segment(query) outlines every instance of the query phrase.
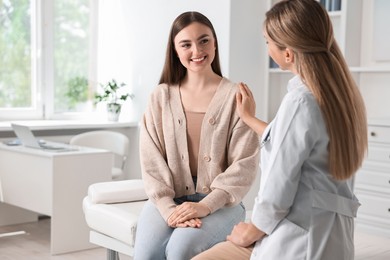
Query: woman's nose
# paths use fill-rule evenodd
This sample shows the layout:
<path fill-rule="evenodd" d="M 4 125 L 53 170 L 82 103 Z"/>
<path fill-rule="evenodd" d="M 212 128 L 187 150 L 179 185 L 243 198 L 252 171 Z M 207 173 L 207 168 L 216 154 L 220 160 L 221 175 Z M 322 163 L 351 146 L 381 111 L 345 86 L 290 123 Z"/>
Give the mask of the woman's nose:
<path fill-rule="evenodd" d="M 194 53 L 198 53 L 202 51 L 204 49 L 198 44 L 194 44 L 193 47 L 193 51 Z"/>

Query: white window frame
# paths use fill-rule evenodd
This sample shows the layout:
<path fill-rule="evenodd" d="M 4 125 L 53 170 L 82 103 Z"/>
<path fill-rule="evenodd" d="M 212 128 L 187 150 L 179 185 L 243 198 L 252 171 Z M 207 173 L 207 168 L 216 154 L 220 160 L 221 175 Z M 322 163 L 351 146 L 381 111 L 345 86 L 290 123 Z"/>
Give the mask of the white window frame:
<path fill-rule="evenodd" d="M 68 113 L 56 114 L 54 111 L 54 28 L 54 0 L 31 0 L 31 69 L 31 98 L 32 100 L 30 108 L 0 108 L 0 120 L 5 121 L 13 120 L 50 119 L 73 119 L 83 117 L 82 113 Z M 94 0 L 90 0 L 90 6 L 91 10 L 90 15 L 90 27 L 91 33 L 89 50 L 91 59 L 90 64 L 97 64 L 97 33 L 98 1 Z M 89 74 L 88 76 L 89 80 L 96 81 L 97 77 L 97 69 L 90 66 Z"/>

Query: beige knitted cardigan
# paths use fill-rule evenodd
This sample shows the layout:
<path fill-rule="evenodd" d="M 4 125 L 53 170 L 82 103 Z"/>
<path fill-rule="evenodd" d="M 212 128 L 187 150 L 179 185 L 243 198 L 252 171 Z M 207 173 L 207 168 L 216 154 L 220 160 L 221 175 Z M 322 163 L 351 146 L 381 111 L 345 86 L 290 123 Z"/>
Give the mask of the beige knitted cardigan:
<path fill-rule="evenodd" d="M 141 124 L 140 141 L 140 154 L 142 173 L 147 194 L 157 207 L 166 221 L 177 205 L 172 199 L 197 192 L 208 195 L 201 201 L 208 206 L 212 213 L 224 206 L 230 206 L 237 205 L 248 192 L 258 171 L 259 157 L 259 144 L 257 134 L 241 121 L 236 112 L 235 94 L 237 90 L 237 86 L 225 78 L 223 78 L 207 110 L 202 124 L 199 151 L 197 186 L 195 190 L 189 166 L 185 115 L 183 109 L 180 96 L 179 86 L 168 86 L 164 84 L 159 85 L 152 93 Z"/>

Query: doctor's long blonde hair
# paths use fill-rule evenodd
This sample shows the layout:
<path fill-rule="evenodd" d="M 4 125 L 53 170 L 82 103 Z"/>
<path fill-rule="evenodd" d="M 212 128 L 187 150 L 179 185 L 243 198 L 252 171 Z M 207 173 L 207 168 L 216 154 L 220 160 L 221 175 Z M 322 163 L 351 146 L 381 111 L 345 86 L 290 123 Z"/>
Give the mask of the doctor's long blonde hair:
<path fill-rule="evenodd" d="M 320 107 L 325 120 L 330 141 L 329 146 L 329 166 L 332 176 L 338 180 L 343 180 L 352 176 L 361 165 L 367 151 L 367 123 L 365 107 L 362 97 L 352 77 L 345 60 L 334 38 L 332 25 L 327 13 L 321 5 L 316 0 L 287 0 L 276 3 L 267 13 L 264 27 L 265 31 L 281 50 L 289 48 L 294 52 L 296 70 L 315 97 Z"/>

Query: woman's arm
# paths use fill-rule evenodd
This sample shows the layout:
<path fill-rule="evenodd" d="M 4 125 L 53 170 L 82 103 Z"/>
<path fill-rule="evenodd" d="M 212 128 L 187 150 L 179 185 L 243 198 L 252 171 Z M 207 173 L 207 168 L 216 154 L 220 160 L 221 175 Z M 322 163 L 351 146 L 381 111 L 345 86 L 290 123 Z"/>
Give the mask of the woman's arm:
<path fill-rule="evenodd" d="M 175 195 L 175 192 L 173 188 L 173 180 L 171 175 L 171 171 L 167 163 L 166 156 L 165 134 L 162 127 L 161 104 L 161 88 L 157 88 L 151 95 L 148 105 L 140 125 L 140 136 L 139 140 L 140 152 L 140 159 L 143 178 L 146 192 L 150 200 L 155 203 L 165 221 L 172 213 L 176 205 L 173 199 Z"/>
<path fill-rule="evenodd" d="M 215 161 L 218 163 L 210 164 L 208 174 L 211 181 L 210 187 L 211 191 L 201 202 L 205 203 L 210 209 L 212 213 L 222 207 L 227 207 L 239 204 L 248 192 L 255 179 L 258 172 L 259 164 L 259 139 L 256 133 L 241 120 L 235 110 L 235 106 L 232 106 L 232 113 L 233 117 L 224 125 L 229 125 L 230 129 L 227 132 L 227 139 L 215 138 L 212 141 L 212 152 L 210 152 L 210 157 L 215 158 L 219 157 L 221 161 Z M 223 163 L 226 167 L 217 167 Z"/>

